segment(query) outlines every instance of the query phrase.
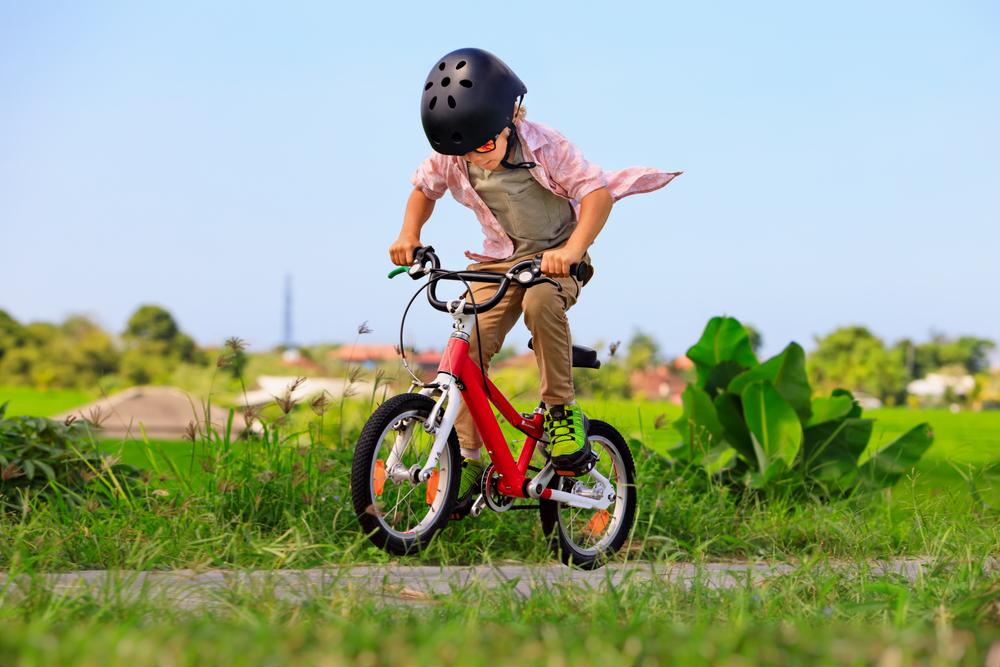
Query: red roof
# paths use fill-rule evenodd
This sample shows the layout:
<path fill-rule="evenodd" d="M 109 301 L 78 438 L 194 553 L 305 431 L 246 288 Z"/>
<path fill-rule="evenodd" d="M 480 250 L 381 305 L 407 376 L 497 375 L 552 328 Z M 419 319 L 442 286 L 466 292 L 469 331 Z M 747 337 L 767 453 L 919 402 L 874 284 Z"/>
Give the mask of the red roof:
<path fill-rule="evenodd" d="M 536 359 L 534 351 L 529 350 L 523 353 L 492 364 L 492 368 L 497 370 L 508 367 L 528 367 L 536 365 Z"/>
<path fill-rule="evenodd" d="M 676 369 L 681 370 L 688 370 L 694 367 L 694 362 L 684 355 L 677 357 L 673 361 L 673 365 Z"/>
<path fill-rule="evenodd" d="M 637 369 L 630 374 L 630 384 L 634 393 L 650 400 L 660 400 L 665 399 L 672 403 L 681 405 L 681 396 L 687 385 L 686 381 L 676 375 L 665 365 L 643 371 Z"/>
<path fill-rule="evenodd" d="M 414 361 L 422 365 L 431 366 L 439 366 L 443 353 L 435 350 L 428 350 L 415 355 L 412 357 Z"/>

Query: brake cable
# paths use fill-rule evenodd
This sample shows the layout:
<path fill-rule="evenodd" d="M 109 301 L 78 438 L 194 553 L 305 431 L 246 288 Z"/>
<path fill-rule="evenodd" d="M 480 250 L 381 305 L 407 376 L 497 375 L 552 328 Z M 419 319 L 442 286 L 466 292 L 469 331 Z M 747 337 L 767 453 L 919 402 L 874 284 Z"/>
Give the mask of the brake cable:
<path fill-rule="evenodd" d="M 400 332 L 400 342 L 399 349 L 404 367 L 413 380 L 415 385 L 425 388 L 430 385 L 418 380 L 410 368 L 406 360 L 404 342 L 404 335 L 405 319 L 411 306 L 418 296 L 435 282 L 451 275 L 455 275 L 466 287 L 469 298 L 474 309 L 476 304 L 471 286 L 461 275 L 459 271 L 442 272 L 435 276 L 431 276 L 426 284 L 418 289 L 405 308 L 401 321 Z M 475 317 L 476 334 L 478 345 L 478 353 L 483 382 L 488 397 L 493 400 L 487 381 L 482 353 L 482 339 L 479 324 L 478 313 L 474 313 Z M 404 267 L 400 267 L 389 274 L 390 278 L 408 270 Z"/>

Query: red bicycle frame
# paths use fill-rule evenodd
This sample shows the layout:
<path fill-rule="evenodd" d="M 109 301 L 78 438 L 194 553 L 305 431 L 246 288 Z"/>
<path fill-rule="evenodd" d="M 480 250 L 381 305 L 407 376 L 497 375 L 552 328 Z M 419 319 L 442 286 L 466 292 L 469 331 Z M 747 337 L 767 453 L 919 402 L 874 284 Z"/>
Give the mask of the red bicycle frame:
<path fill-rule="evenodd" d="M 457 378 L 462 397 L 487 448 L 488 454 L 499 476 L 498 487 L 502 495 L 520 498 L 528 498 L 526 473 L 538 440 L 543 436 L 543 414 L 535 413 L 530 420 L 517 411 L 469 356 L 469 341 L 453 335 L 449 341 L 439 366 L 438 373 L 446 373 Z M 496 407 L 507 421 L 528 436 L 516 462 L 491 408 L 490 402 Z M 551 495 L 551 490 L 546 488 L 541 492 L 540 497 L 548 499 Z"/>

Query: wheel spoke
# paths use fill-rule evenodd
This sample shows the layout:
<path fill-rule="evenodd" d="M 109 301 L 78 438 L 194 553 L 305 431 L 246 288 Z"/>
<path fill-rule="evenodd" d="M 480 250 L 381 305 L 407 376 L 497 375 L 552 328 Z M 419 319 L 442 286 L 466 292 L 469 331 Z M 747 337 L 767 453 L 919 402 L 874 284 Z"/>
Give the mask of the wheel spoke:
<path fill-rule="evenodd" d="M 409 492 L 396 502 L 396 505 L 390 510 L 394 513 L 401 503 L 407 500 L 416 490 L 419 486 L 413 486 Z M 412 512 L 412 506 L 411 509 Z"/>

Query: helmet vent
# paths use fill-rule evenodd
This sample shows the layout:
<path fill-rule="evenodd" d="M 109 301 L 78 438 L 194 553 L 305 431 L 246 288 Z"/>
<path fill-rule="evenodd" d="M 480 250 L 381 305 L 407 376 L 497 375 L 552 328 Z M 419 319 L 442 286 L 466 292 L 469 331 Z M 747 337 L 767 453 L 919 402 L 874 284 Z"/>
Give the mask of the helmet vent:
<path fill-rule="evenodd" d="M 449 77 L 446 77 L 442 79 L 441 84 L 442 87 L 447 87 L 450 83 L 451 81 Z"/>
<path fill-rule="evenodd" d="M 473 82 L 467 79 L 462 79 L 459 83 L 461 84 L 460 85 L 466 88 L 470 88 L 473 86 Z"/>
<path fill-rule="evenodd" d="M 444 62 L 441 62 L 439 65 L 439 70 L 443 71 L 444 70 L 446 66 Z"/>
<path fill-rule="evenodd" d="M 461 69 L 467 64 L 465 60 L 461 61 L 456 65 L 456 70 L 460 70 Z"/>
<path fill-rule="evenodd" d="M 454 143 L 461 143 L 463 139 L 463 135 L 459 132 L 455 132 L 452 136 L 452 139 Z"/>
<path fill-rule="evenodd" d="M 424 89 L 425 91 L 430 89 L 433 85 L 433 82 L 427 82 Z"/>
<path fill-rule="evenodd" d="M 431 99 L 431 100 L 429 104 L 429 110 L 433 110 L 436 104 L 437 98 L 436 96 Z"/>
<path fill-rule="evenodd" d="M 448 97 L 448 106 L 453 109 L 456 107 L 456 103 L 454 98 L 450 95 Z"/>

